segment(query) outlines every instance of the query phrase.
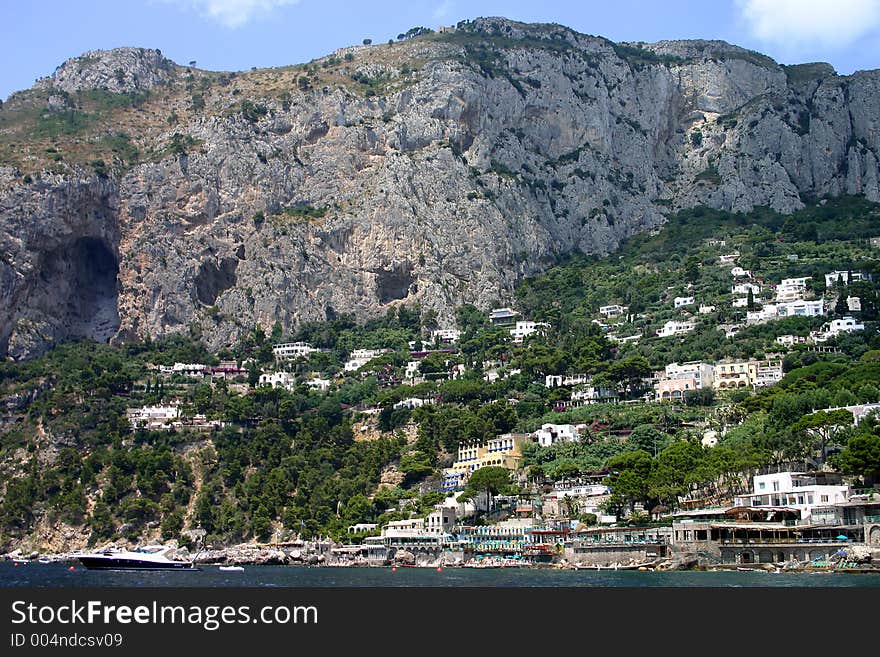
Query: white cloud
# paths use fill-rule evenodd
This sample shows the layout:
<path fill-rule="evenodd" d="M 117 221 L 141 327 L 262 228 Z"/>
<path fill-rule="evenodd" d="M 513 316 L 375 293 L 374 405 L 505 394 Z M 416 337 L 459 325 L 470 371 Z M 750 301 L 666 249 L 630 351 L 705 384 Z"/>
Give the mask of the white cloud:
<path fill-rule="evenodd" d="M 266 13 L 278 7 L 295 4 L 300 0 L 188 0 L 188 3 L 206 16 L 230 28 L 236 28 L 242 26 L 259 13 Z"/>
<path fill-rule="evenodd" d="M 759 39 L 765 42 L 778 44 L 792 50 L 807 47 L 834 48 L 848 46 L 880 25 L 880 0 L 737 0 L 737 5 L 752 34 Z"/>

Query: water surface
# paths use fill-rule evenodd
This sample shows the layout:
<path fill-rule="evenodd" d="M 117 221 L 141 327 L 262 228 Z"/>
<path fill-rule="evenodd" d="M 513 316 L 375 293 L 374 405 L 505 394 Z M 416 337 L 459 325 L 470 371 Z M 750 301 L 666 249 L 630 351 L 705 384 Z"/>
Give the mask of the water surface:
<path fill-rule="evenodd" d="M 582 571 L 506 568 L 501 569 L 423 568 L 377 568 L 286 566 L 244 566 L 244 572 L 223 572 L 216 566 L 202 566 L 201 570 L 191 572 L 171 571 L 90 571 L 77 564 L 70 570 L 70 564 L 29 562 L 16 566 L 11 562 L 0 562 L 0 587 L 76 588 L 81 587 L 355 587 L 704 587 L 857 587 L 880 588 L 880 573 L 840 573 L 818 572 L 807 573 L 722 571 L 713 572 L 693 571 L 655 572 L 623 571 Z"/>

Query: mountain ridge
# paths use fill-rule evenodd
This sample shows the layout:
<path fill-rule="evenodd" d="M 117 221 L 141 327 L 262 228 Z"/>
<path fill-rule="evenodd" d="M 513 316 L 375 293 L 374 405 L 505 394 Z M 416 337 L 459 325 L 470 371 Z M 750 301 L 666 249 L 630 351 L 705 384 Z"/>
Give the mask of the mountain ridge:
<path fill-rule="evenodd" d="M 257 325 L 287 327 L 348 312 L 364 319 L 405 303 L 436 311 L 442 324 L 465 301 L 485 308 L 510 299 L 514 285 L 571 252 L 608 253 L 630 235 L 657 228 L 670 212 L 701 205 L 738 212 L 765 205 L 787 214 L 813 199 L 850 193 L 880 201 L 880 131 L 873 111 L 880 96 L 880 70 L 839 76 L 822 63 L 783 67 L 764 55 L 722 42 L 701 40 L 619 44 L 554 25 L 531 25 L 490 17 L 460 24 L 451 32 L 418 34 L 391 44 L 348 47 L 308 64 L 236 73 L 210 72 L 174 64 L 155 50 L 127 48 L 86 53 L 66 62 L 28 91 L 14 93 L 0 111 L 0 318 L 0 353 L 16 358 L 34 355 L 59 340 L 79 336 L 124 340 L 195 331 L 213 348 L 232 343 Z"/>

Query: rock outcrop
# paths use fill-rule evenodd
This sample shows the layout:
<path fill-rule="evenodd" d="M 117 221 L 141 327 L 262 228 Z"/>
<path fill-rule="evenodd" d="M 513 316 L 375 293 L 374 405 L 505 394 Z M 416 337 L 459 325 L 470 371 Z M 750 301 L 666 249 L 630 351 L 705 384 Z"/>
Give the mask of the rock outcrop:
<path fill-rule="evenodd" d="M 196 330 L 214 348 L 230 343 L 256 326 L 293 325 L 350 313 L 365 319 L 398 304 L 420 303 L 448 321 L 456 305 L 469 301 L 481 307 L 508 299 L 517 280 L 547 268 L 567 252 L 608 253 L 634 233 L 657 227 L 670 212 L 702 204 L 738 212 L 763 204 L 787 214 L 814 198 L 856 193 L 880 202 L 880 70 L 839 77 L 828 65 L 781 66 L 762 55 L 718 41 L 617 44 L 552 25 L 528 25 L 500 19 L 480 19 L 453 30 L 387 45 L 351 48 L 307 66 L 219 75 L 175 66 L 154 50 L 122 49 L 73 59 L 31 91 L 17 93 L 0 111 L 11 117 L 31 103 L 46 107 L 46 121 L 83 114 L 72 135 L 10 148 L 0 178 L 0 352 L 16 358 L 33 355 L 59 339 L 80 336 L 118 340 Z M 96 111 L 93 91 L 143 96 L 115 107 L 105 99 Z M 139 151 L 136 159 L 118 147 L 123 138 Z M 99 161 L 83 144 L 106 145 Z"/>

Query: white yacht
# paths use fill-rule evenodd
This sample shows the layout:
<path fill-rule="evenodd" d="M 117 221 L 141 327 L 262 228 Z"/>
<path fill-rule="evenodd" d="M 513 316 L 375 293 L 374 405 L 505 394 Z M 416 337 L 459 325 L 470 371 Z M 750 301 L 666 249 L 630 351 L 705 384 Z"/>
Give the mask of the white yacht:
<path fill-rule="evenodd" d="M 193 561 L 170 560 L 165 554 L 173 548 L 169 546 L 151 545 L 129 550 L 106 549 L 90 553 L 77 555 L 77 559 L 88 569 L 116 570 L 197 570 L 194 566 Z"/>

